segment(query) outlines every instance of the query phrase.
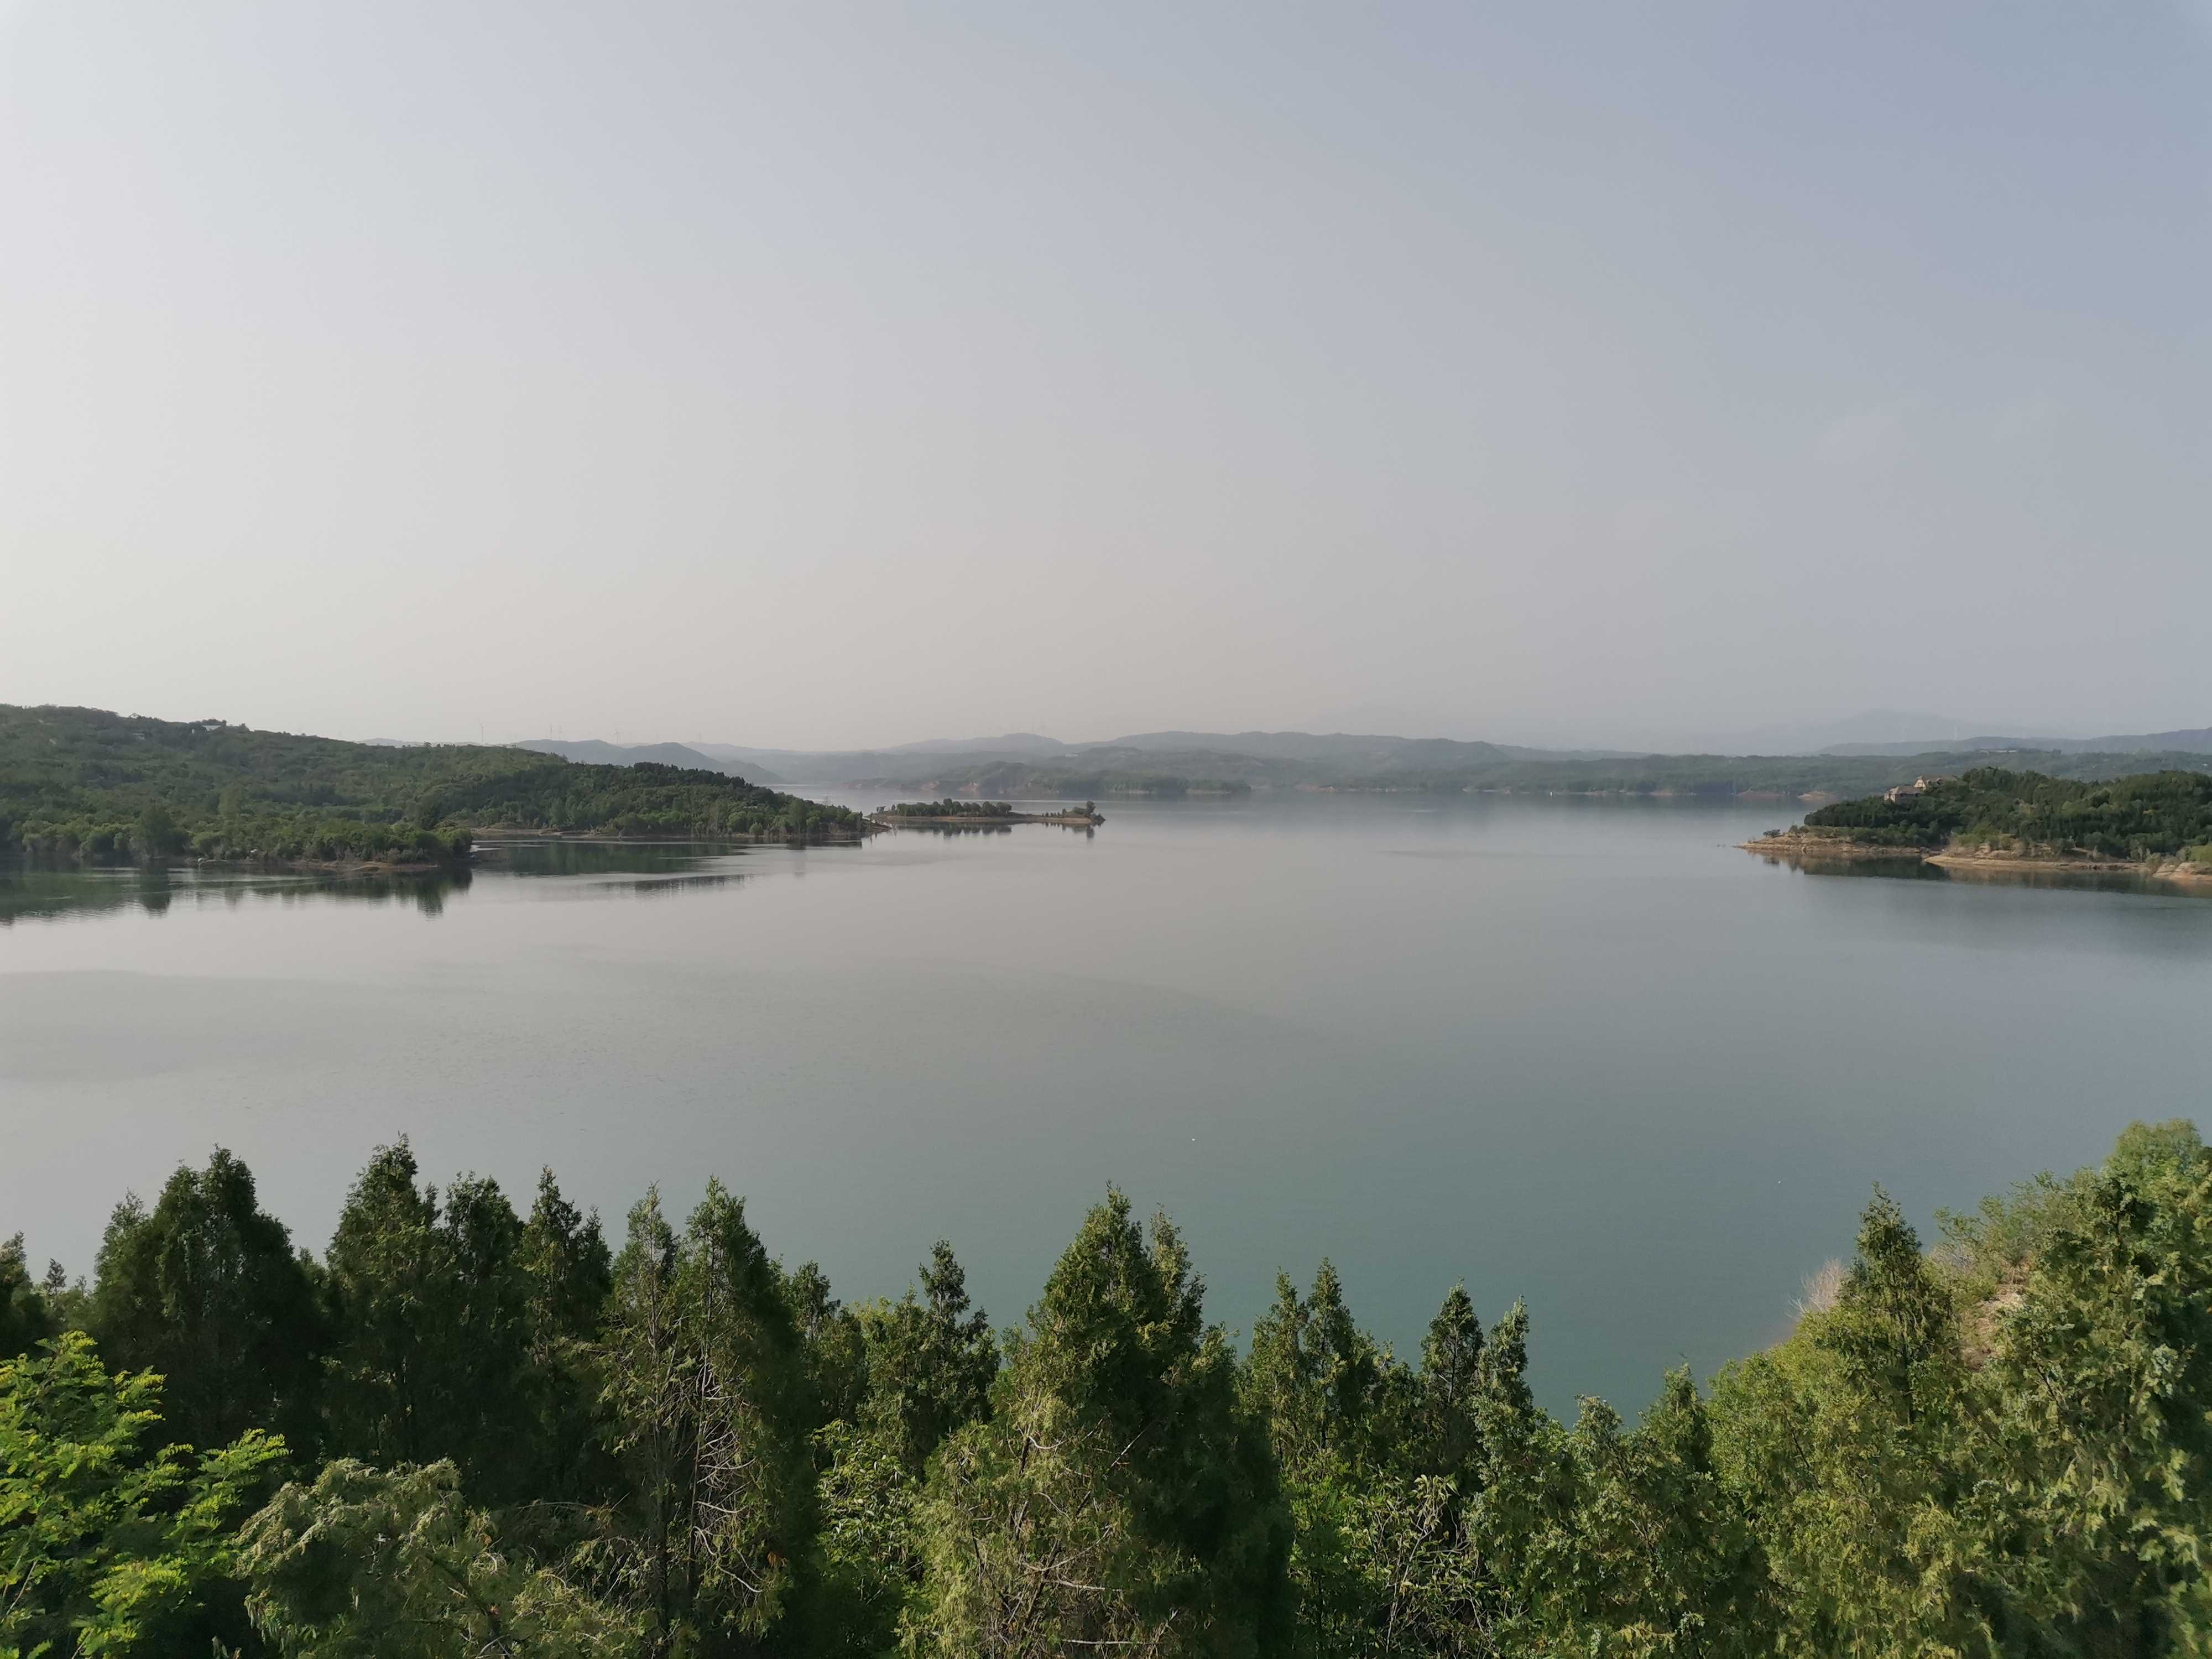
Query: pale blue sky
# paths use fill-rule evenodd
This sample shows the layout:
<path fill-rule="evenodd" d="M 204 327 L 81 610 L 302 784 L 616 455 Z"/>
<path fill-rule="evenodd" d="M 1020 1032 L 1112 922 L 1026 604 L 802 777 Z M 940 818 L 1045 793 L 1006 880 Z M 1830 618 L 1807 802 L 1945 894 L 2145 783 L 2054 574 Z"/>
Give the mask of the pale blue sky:
<path fill-rule="evenodd" d="M 1392 723 L 1524 742 L 1832 718 L 1877 704 L 2081 733 L 2212 722 L 2212 13 L 2163 4 L 696 5 L 15 3 L 0 13 L 0 701 L 61 701 L 362 736 L 592 735 L 841 745 L 1023 728 L 1078 738 L 1148 728 Z"/>

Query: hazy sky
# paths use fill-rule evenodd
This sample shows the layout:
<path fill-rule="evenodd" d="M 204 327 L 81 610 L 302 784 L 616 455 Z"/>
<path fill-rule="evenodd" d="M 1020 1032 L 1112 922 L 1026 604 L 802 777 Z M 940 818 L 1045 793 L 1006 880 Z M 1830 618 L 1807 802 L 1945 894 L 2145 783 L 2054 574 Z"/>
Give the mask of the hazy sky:
<path fill-rule="evenodd" d="M 1075 738 L 1158 726 L 1382 726 L 1538 742 L 1831 717 L 1881 704 L 2085 733 L 2212 722 L 2212 11 L 2160 3 L 1079 4 L 13 3 L 0 10 L 0 702 L 56 701 L 367 737 L 591 736 L 838 745 L 1029 728 Z"/>

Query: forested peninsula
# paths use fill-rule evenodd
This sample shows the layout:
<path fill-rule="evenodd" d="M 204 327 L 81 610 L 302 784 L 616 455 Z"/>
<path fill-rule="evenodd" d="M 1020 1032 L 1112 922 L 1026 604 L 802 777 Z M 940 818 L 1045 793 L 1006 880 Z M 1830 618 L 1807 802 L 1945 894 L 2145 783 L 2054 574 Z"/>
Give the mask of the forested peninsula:
<path fill-rule="evenodd" d="M 869 815 L 872 822 L 895 827 L 950 830 L 1041 823 L 1072 826 L 1095 827 L 1105 822 L 1093 801 L 1086 800 L 1081 807 L 1043 813 L 1020 812 L 1011 802 L 946 799 L 898 803 Z"/>
<path fill-rule="evenodd" d="M 1911 859 L 1948 867 L 2135 873 L 2169 881 L 2212 883 L 2212 775 L 2172 769 L 2094 782 L 1984 766 L 1954 777 L 1923 777 L 1874 796 L 1837 803 L 1808 813 L 1796 830 L 1775 831 L 1745 846 L 1765 857 L 1813 863 L 1833 860 Z"/>
<path fill-rule="evenodd" d="M 2212 1638 L 2212 1159 L 2190 1123 L 2130 1127 L 2101 1168 L 2030 1182 L 1944 1224 L 1932 1250 L 1877 1192 L 1850 1261 L 1815 1276 L 1787 1339 L 1698 1386 L 1677 1370 L 1633 1427 L 1595 1399 L 1565 1425 L 1534 1404 L 1525 1376 L 1532 1320 L 1517 1304 L 1486 1327 L 1463 1289 L 1448 1289 L 1416 1356 L 1399 1357 L 1360 1328 L 1327 1261 L 1304 1291 L 1284 1276 L 1242 1346 L 1212 1320 L 1182 1237 L 1112 1191 L 1088 1215 L 1024 1321 L 994 1330 L 943 1243 L 900 1297 L 843 1304 L 816 1266 L 784 1267 L 719 1184 L 681 1221 L 649 1191 L 613 1241 L 544 1174 L 526 1215 L 489 1179 L 428 1185 L 404 1142 L 374 1153 L 320 1256 L 300 1250 L 228 1152 L 113 1211 L 90 1282 L 28 1273 L 20 1235 L 0 1256 L 0 1652 L 474 1659 L 478 1656 L 1442 1656 L 2140 1655 L 2201 1653 Z"/>
<path fill-rule="evenodd" d="M 857 839 L 867 828 L 857 813 L 760 787 L 720 773 L 647 763 L 626 766 L 580 764 L 545 754 L 499 746 L 375 744 L 255 730 L 216 720 L 173 722 L 82 708 L 0 707 L 0 853 L 96 862 L 183 856 L 284 865 L 434 866 L 465 860 L 477 836 L 492 832 L 818 842 Z"/>

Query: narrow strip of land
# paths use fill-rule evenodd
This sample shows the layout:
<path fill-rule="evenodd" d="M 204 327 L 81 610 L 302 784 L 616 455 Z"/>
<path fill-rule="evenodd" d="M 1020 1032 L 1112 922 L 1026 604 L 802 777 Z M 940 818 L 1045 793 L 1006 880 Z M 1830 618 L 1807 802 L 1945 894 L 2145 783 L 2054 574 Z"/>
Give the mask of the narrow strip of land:
<path fill-rule="evenodd" d="M 1010 803 L 951 800 L 901 804 L 869 814 L 866 821 L 872 825 L 943 831 L 1028 823 L 1043 823 L 1088 827 L 1102 824 L 1105 818 L 1090 804 L 1054 812 L 1024 812 L 1015 810 Z"/>

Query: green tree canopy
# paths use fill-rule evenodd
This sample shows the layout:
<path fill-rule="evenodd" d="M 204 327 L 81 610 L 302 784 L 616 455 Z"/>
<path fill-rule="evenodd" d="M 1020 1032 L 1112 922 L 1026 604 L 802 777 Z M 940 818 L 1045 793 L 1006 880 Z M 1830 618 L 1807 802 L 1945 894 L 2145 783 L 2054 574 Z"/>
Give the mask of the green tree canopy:
<path fill-rule="evenodd" d="M 327 1333 L 319 1312 L 316 1278 L 292 1247 L 288 1229 L 258 1208 L 253 1176 L 231 1152 L 217 1147 L 203 1171 L 179 1166 L 149 1212 L 133 1196 L 116 1208 L 100 1249 L 87 1322 L 106 1359 L 126 1367 L 157 1370 L 163 1377 L 167 1431 L 195 1446 L 219 1446 L 255 1426 L 273 1427 L 303 1451 L 315 1444 L 314 1391 Z"/>

